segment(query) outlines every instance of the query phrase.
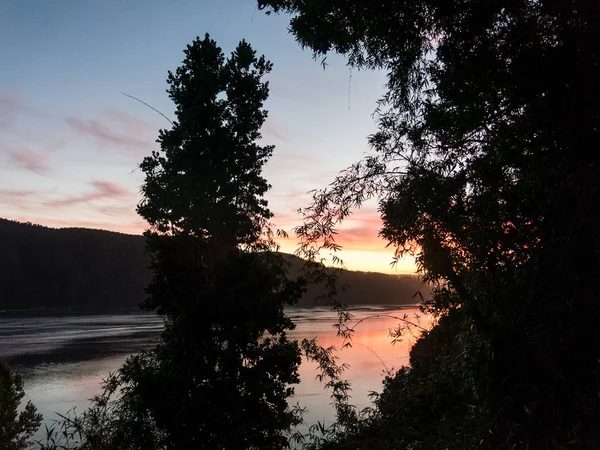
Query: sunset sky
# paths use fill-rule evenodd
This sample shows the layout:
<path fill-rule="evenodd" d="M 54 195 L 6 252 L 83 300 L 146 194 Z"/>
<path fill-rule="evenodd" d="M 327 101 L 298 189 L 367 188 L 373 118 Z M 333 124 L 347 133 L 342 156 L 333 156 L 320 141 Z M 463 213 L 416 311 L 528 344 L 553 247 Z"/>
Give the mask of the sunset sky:
<path fill-rule="evenodd" d="M 158 145 L 154 143 L 159 128 L 170 126 L 166 120 L 145 106 L 122 95 L 121 91 L 138 97 L 173 118 L 173 107 L 165 91 L 167 71 L 176 69 L 183 58 L 183 48 L 197 36 L 209 32 L 227 55 L 243 37 L 275 64 L 270 78 L 271 94 L 266 106 L 270 116 L 263 130 L 263 142 L 277 146 L 264 174 L 273 187 L 268 196 L 276 226 L 289 230 L 302 221 L 295 211 L 309 202 L 308 190 L 325 187 L 338 172 L 362 157 L 367 148 L 366 137 L 376 129 L 371 115 L 385 83 L 384 73 L 350 71 L 342 58 L 330 57 L 325 72 L 309 51 L 303 51 L 287 32 L 287 17 L 267 16 L 256 8 L 256 0 L 108 0 L 98 1 L 68 0 L 1 0 L 0 5 L 0 161 L 0 217 L 58 227 L 90 227 L 139 234 L 145 229 L 145 223 L 135 212 L 142 176 L 136 165 Z M 400 273 L 414 271 L 413 261 L 407 259 L 394 270 L 390 266 L 393 252 L 377 235 L 381 223 L 374 203 L 356 212 L 340 231 L 339 242 L 345 248 L 340 255 L 350 269 Z M 294 251 L 294 238 L 281 243 L 284 251 Z"/>

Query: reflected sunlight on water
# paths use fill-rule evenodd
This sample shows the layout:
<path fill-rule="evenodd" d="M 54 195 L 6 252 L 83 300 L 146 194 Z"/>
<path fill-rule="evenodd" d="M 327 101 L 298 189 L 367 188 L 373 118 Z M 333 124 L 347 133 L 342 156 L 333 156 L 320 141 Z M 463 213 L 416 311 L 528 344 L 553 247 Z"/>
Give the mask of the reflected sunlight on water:
<path fill-rule="evenodd" d="M 129 355 L 149 347 L 155 342 L 162 327 L 161 319 L 149 314 L 114 314 L 110 315 L 45 317 L 37 316 L 0 316 L 0 358 L 8 359 L 10 364 L 23 374 L 27 399 L 32 401 L 43 415 L 47 424 L 51 425 L 55 412 L 65 413 L 74 406 L 80 412 L 89 405 L 89 399 L 100 392 L 101 383 L 108 373 L 116 371 Z M 370 391 L 379 391 L 386 373 L 408 363 L 408 352 L 416 337 L 409 335 L 402 341 L 392 346 L 389 330 L 397 327 L 399 321 L 391 316 L 402 317 L 406 314 L 421 326 L 428 326 L 429 317 L 414 318 L 417 308 L 369 307 L 352 307 L 354 318 L 351 324 L 373 315 L 356 326 L 352 346 L 337 353 L 341 360 L 350 366 L 345 375 L 352 383 L 352 404 L 362 408 L 369 404 L 368 395 Z M 329 394 L 316 378 L 317 372 L 316 364 L 303 360 L 300 370 L 301 383 L 295 387 L 295 395 L 291 403 L 297 402 L 308 410 L 304 417 L 308 425 L 318 420 L 331 423 L 333 416 Z M 293 308 L 288 311 L 298 326 L 289 336 L 297 340 L 317 338 L 321 345 L 340 348 L 343 342 L 332 325 L 336 322 L 336 314 L 324 308 Z M 418 329 L 413 329 L 414 334 L 418 336 Z"/>
<path fill-rule="evenodd" d="M 395 370 L 408 363 L 408 353 L 418 334 L 418 329 L 412 329 L 414 336 L 409 333 L 405 339 L 393 345 L 388 331 L 397 327 L 399 323 L 398 319 L 389 316 L 402 317 L 408 313 L 410 320 L 425 328 L 430 320 L 427 316 L 417 319 L 413 316 L 419 312 L 417 308 L 394 309 L 378 308 L 365 308 L 353 311 L 354 319 L 350 322 L 354 324 L 367 316 L 380 315 L 364 320 L 356 326 L 351 348 L 345 348 L 337 353 L 341 362 L 347 363 L 349 367 L 345 373 L 345 378 L 352 382 L 352 404 L 360 408 L 370 405 L 368 394 L 372 391 L 380 391 L 386 372 Z M 304 417 L 306 424 L 310 425 L 318 420 L 330 424 L 334 417 L 328 392 L 324 391 L 323 384 L 316 379 L 318 372 L 316 364 L 304 360 L 300 369 L 301 383 L 295 388 L 296 394 L 291 403 L 297 402 L 308 410 Z M 307 318 L 296 319 L 297 328 L 290 336 L 297 339 L 318 337 L 319 343 L 325 347 L 334 346 L 339 350 L 344 342 L 332 325 L 336 320 L 335 316 L 330 310 L 316 313 L 307 312 Z"/>

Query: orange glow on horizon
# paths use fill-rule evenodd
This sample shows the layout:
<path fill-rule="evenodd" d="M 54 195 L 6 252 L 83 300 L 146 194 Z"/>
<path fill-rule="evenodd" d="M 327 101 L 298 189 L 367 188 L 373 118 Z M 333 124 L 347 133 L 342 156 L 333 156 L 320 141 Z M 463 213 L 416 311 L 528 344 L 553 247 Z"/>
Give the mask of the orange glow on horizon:
<path fill-rule="evenodd" d="M 392 267 L 393 255 L 393 247 L 386 248 L 385 241 L 377 237 L 377 228 L 380 223 L 379 218 L 373 218 L 371 223 L 372 227 L 359 228 L 355 227 L 339 231 L 337 242 L 343 247 L 335 255 L 343 261 L 345 267 L 350 270 L 394 274 L 415 274 L 416 268 L 413 257 L 406 257 L 400 260 L 396 266 Z M 80 220 L 57 219 L 53 218 L 37 219 L 33 217 L 19 216 L 8 219 L 23 222 L 28 222 L 54 228 L 81 228 L 98 229 L 134 235 L 140 235 L 147 229 L 147 225 L 144 221 L 118 220 L 113 221 L 95 220 L 91 217 Z M 276 239 L 282 252 L 293 254 L 297 248 L 297 240 L 292 232 L 289 239 Z M 322 255 L 327 261 L 331 261 L 332 254 L 325 251 Z"/>
<path fill-rule="evenodd" d="M 335 242 L 343 248 L 334 254 L 343 261 L 346 268 L 350 270 L 394 274 L 413 274 L 417 271 L 414 257 L 407 256 L 399 260 L 396 265 L 392 266 L 394 251 L 394 247 L 386 247 L 387 242 L 378 235 L 383 226 L 383 223 L 379 213 L 374 205 L 368 205 L 354 211 L 336 230 Z M 289 230 L 301 223 L 303 218 L 299 215 L 276 214 L 274 220 L 276 224 L 275 228 L 282 227 Z M 289 232 L 289 239 L 277 239 L 281 251 L 287 253 L 294 253 L 298 247 L 296 237 L 293 232 Z M 331 262 L 332 257 L 331 252 L 327 251 L 320 256 Z"/>
<path fill-rule="evenodd" d="M 405 257 L 399 260 L 395 266 L 392 266 L 393 258 L 393 249 L 387 248 L 383 245 L 383 241 L 379 240 L 377 246 L 367 245 L 361 248 L 357 246 L 355 249 L 347 250 L 344 246 L 341 251 L 335 253 L 335 255 L 342 260 L 344 265 L 347 269 L 357 271 L 386 273 L 391 274 L 414 274 L 416 271 L 416 265 L 413 257 Z M 292 238 L 277 241 L 280 246 L 280 251 L 293 254 L 297 248 L 296 241 Z M 321 256 L 325 259 L 327 264 L 332 261 L 332 252 L 323 252 Z"/>

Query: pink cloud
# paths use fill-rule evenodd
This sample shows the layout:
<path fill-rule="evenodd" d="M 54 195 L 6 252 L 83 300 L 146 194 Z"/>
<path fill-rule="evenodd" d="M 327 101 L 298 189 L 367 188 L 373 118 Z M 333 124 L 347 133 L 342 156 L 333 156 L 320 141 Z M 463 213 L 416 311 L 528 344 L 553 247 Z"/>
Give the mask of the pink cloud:
<path fill-rule="evenodd" d="M 0 196 L 6 196 L 18 198 L 22 198 L 37 194 L 39 193 L 37 191 L 29 190 L 20 190 L 4 189 L 0 189 Z"/>
<path fill-rule="evenodd" d="M 32 196 L 38 195 L 39 193 L 35 191 L 31 190 L 20 190 L 4 189 L 0 189 L 0 204 L 22 208 L 24 208 L 24 201 Z"/>
<path fill-rule="evenodd" d="M 36 204 L 36 210 L 39 206 L 38 201 L 41 195 L 45 194 L 44 192 L 32 190 L 12 189 L 0 189 L 0 204 L 5 215 L 8 211 L 16 209 L 23 211 L 31 210 L 34 203 Z M 3 216 L 0 212 L 0 217 L 4 217 Z"/>
<path fill-rule="evenodd" d="M 135 205 L 124 205 L 118 204 L 120 205 L 110 205 L 104 206 L 97 208 L 98 212 L 104 215 L 114 217 L 122 217 L 136 213 L 135 212 Z"/>
<path fill-rule="evenodd" d="M 9 114 L 13 114 L 21 109 L 22 101 L 22 97 L 19 93 L 15 92 L 0 92 L 0 115 Z"/>
<path fill-rule="evenodd" d="M 350 251 L 383 252 L 388 242 L 379 237 L 379 232 L 382 226 L 382 221 L 378 212 L 375 208 L 366 207 L 356 211 L 344 221 L 342 225 L 336 228 L 337 233 L 335 237 L 336 243 L 342 246 L 343 250 Z M 287 242 L 286 247 L 297 241 L 296 237 L 292 231 L 293 228 L 302 224 L 302 216 L 293 212 L 287 213 L 276 212 L 273 219 L 276 228 L 281 228 L 287 230 L 290 237 Z"/>
<path fill-rule="evenodd" d="M 26 115 L 30 118 L 49 120 L 53 117 L 35 109 L 26 103 L 24 97 L 21 93 L 12 91 L 0 91 L 0 129 L 6 129 L 17 123 L 18 116 Z"/>
<path fill-rule="evenodd" d="M 123 145 L 138 148 L 147 148 L 150 144 L 149 142 L 133 137 L 116 130 L 109 125 L 101 121 L 95 120 L 83 120 L 69 117 L 65 119 L 66 123 L 70 126 L 73 131 L 80 135 L 93 137 L 106 143 L 119 145 Z"/>
<path fill-rule="evenodd" d="M 377 236 L 379 229 L 355 228 L 351 228 L 349 229 L 343 229 L 338 231 L 338 235 L 336 237 L 336 242 L 342 246 L 344 250 L 367 251 L 382 251 L 386 245 L 386 241 Z"/>
<path fill-rule="evenodd" d="M 18 93 L 12 92 L 0 92 L 0 129 L 4 129 L 9 127 L 15 122 L 15 116 L 21 112 L 23 108 L 22 98 Z"/>
<path fill-rule="evenodd" d="M 343 248 L 348 250 L 371 251 L 380 251 L 385 248 L 387 242 L 378 236 L 382 226 L 382 221 L 379 213 L 375 208 L 365 207 L 355 211 L 352 215 L 347 218 L 338 230 L 337 241 Z"/>
<path fill-rule="evenodd" d="M 380 213 L 376 210 L 378 209 L 365 207 L 360 209 L 356 210 L 346 219 L 345 223 L 352 226 L 348 228 L 362 228 L 375 229 L 379 230 L 382 226 L 383 222 Z"/>
<path fill-rule="evenodd" d="M 131 149 L 145 153 L 149 153 L 153 146 L 158 135 L 159 126 L 154 126 L 128 114 L 114 109 L 110 109 L 105 111 L 97 117 L 92 119 L 82 119 L 71 117 L 65 118 L 65 122 L 74 133 L 82 137 L 90 138 L 112 147 L 123 148 L 129 151 Z"/>
<path fill-rule="evenodd" d="M 46 174 L 49 168 L 48 166 L 49 154 L 46 152 L 37 152 L 26 148 L 18 151 L 14 151 L 10 152 L 9 157 L 13 165 L 34 173 L 41 175 Z"/>
<path fill-rule="evenodd" d="M 143 141 L 149 141 L 154 142 L 158 136 L 158 131 L 160 127 L 150 124 L 139 118 L 117 109 L 107 109 L 102 115 L 103 118 L 108 121 L 117 122 L 126 130 L 134 135 L 143 137 Z"/>
<path fill-rule="evenodd" d="M 98 200 L 125 198 L 128 194 L 127 188 L 117 183 L 105 181 L 93 181 L 90 183 L 94 189 L 88 193 L 76 196 L 72 196 L 62 199 L 45 202 L 45 206 L 53 207 L 66 206 L 82 203 L 87 203 Z"/>

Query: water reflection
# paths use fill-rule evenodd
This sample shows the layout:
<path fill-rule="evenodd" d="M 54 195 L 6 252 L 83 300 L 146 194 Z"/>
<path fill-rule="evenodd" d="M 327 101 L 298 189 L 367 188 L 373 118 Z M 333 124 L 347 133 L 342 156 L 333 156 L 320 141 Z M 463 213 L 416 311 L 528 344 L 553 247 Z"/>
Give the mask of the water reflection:
<path fill-rule="evenodd" d="M 65 413 L 72 408 L 82 412 L 89 404 L 89 399 L 100 392 L 101 383 L 108 373 L 117 370 L 129 355 L 150 347 L 157 340 L 163 322 L 153 314 L 115 314 L 90 316 L 67 315 L 55 316 L 0 316 L 0 358 L 8 359 L 9 363 L 23 374 L 27 399 L 32 401 L 43 415 L 47 424 L 51 424 L 56 412 Z M 396 369 L 408 362 L 408 351 L 415 338 L 409 334 L 403 341 L 392 346 L 389 331 L 399 324 L 397 318 L 409 313 L 412 320 L 423 326 L 427 326 L 428 318 L 413 319 L 416 309 L 391 309 L 383 307 L 367 307 L 354 309 L 354 322 L 369 316 L 378 315 L 358 324 L 353 339 L 353 346 L 337 353 L 341 360 L 350 365 L 345 376 L 352 381 L 352 403 L 361 408 L 369 404 L 368 393 L 379 389 L 386 372 Z M 305 421 L 310 424 L 318 420 L 330 423 L 333 418 L 329 395 L 318 380 L 316 364 L 304 360 L 300 368 L 301 383 L 295 387 L 295 397 L 290 401 L 306 408 Z M 324 308 L 295 308 L 289 311 L 297 326 L 290 337 L 300 339 L 317 337 L 320 345 L 340 348 L 343 342 L 332 326 L 336 321 L 335 314 Z"/>
<path fill-rule="evenodd" d="M 419 332 L 418 328 L 413 327 L 403 340 L 392 345 L 389 331 L 398 327 L 399 319 L 389 316 L 402 317 L 406 314 L 418 325 L 426 327 L 430 320 L 427 316 L 418 319 L 413 316 L 418 313 L 417 308 L 389 309 L 382 308 L 365 308 L 353 311 L 353 324 L 368 316 L 379 315 L 365 320 L 356 326 L 352 341 L 352 347 L 343 349 L 337 353 L 341 362 L 347 363 L 349 367 L 344 376 L 351 381 L 352 391 L 352 404 L 360 408 L 370 405 L 369 395 L 370 391 L 380 391 L 386 374 L 408 363 L 408 353 Z M 308 409 L 305 419 L 306 424 L 312 424 L 318 420 L 330 424 L 334 418 L 328 391 L 324 392 L 323 385 L 316 378 L 318 371 L 316 363 L 304 361 L 300 369 L 301 383 L 295 388 L 296 394 L 294 401 L 298 401 L 300 405 Z M 335 315 L 329 311 L 309 312 L 305 314 L 294 315 L 298 327 L 291 335 L 297 339 L 318 337 L 319 343 L 325 347 L 334 346 L 340 350 L 344 342 L 332 325 L 337 321 Z"/>

